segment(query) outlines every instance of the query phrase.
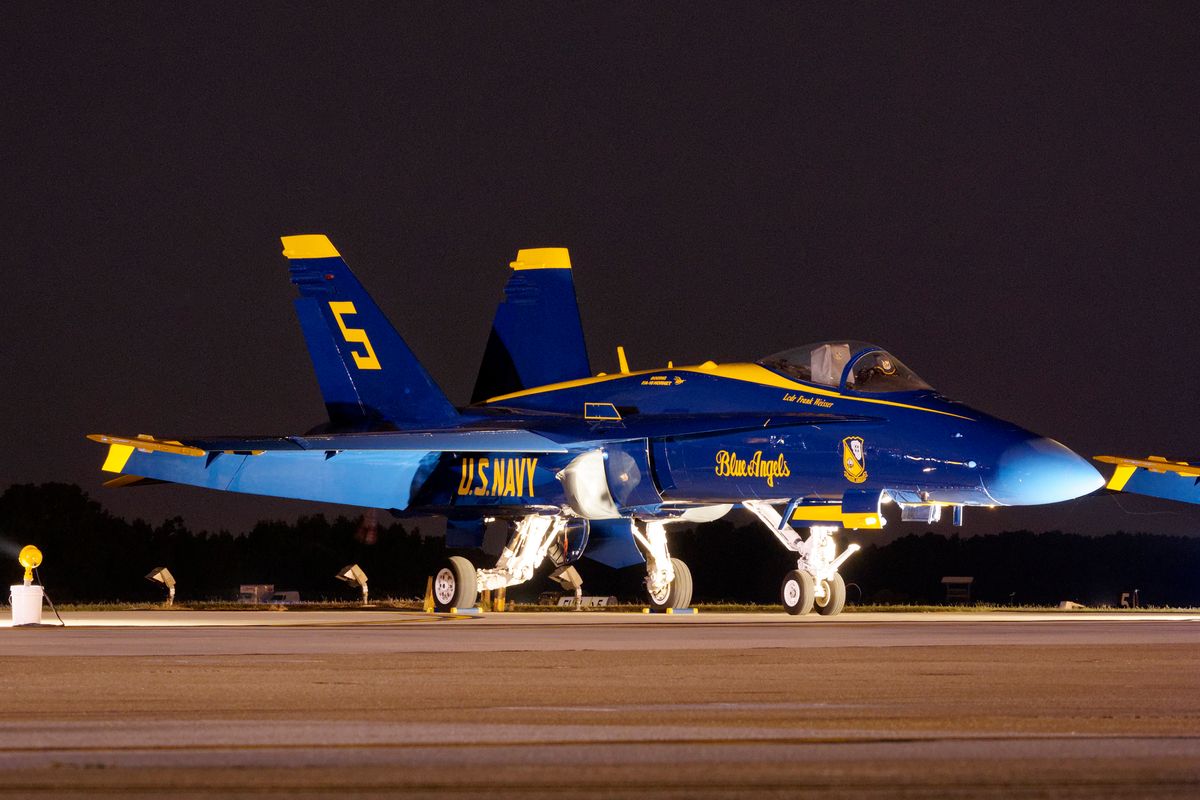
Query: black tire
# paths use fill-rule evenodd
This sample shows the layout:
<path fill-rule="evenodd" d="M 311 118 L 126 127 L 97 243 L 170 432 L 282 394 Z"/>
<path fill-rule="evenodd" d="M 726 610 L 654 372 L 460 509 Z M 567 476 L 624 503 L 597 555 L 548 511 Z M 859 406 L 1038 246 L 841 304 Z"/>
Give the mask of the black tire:
<path fill-rule="evenodd" d="M 781 587 L 781 601 L 789 615 L 802 615 L 807 614 L 813 609 L 815 592 L 815 585 L 812 577 L 809 573 L 799 570 L 792 570 L 785 575 Z"/>
<path fill-rule="evenodd" d="M 454 608 L 461 609 L 470 608 L 475 605 L 477 594 L 476 570 L 469 560 L 460 556 L 451 556 L 434 576 L 433 589 L 435 611 L 444 612 Z"/>
<path fill-rule="evenodd" d="M 846 600 L 846 588 L 844 580 L 840 574 L 835 574 L 832 580 L 825 582 L 826 593 L 825 597 L 815 599 L 816 610 L 820 615 L 830 616 L 838 614 L 843 610 Z"/>
<path fill-rule="evenodd" d="M 652 609 L 658 611 L 664 611 L 669 608 L 674 609 L 688 608 L 691 600 L 693 586 L 691 573 L 686 563 L 676 558 L 671 558 L 672 565 L 675 577 L 664 596 L 657 598 L 650 594 L 649 604 Z"/>

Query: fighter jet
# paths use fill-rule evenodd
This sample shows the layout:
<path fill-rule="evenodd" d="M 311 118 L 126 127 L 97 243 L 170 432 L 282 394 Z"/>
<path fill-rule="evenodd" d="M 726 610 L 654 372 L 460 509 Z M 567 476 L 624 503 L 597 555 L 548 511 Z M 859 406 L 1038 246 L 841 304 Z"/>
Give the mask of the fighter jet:
<path fill-rule="evenodd" d="M 298 435 L 173 437 L 90 435 L 109 447 L 102 470 L 119 474 L 105 486 L 168 482 L 219 490 L 388 509 L 398 517 L 438 515 L 446 519 L 449 548 L 480 548 L 487 523 L 500 519 L 509 526 L 509 540 L 495 564 L 479 568 L 461 555 L 450 556 L 433 580 L 437 609 L 470 608 L 480 592 L 524 583 L 548 560 L 559 583 L 579 589 L 575 562 L 583 556 L 617 568 L 644 563 L 649 606 L 659 610 L 687 608 L 693 591 L 688 565 L 670 555 L 668 530 L 720 518 L 736 506 L 750 511 L 796 558 L 796 568 L 782 577 L 780 597 L 789 614 L 838 614 L 847 594 L 839 570 L 858 546 L 839 547 L 836 534 L 843 529 L 881 529 L 884 503 L 898 503 L 900 521 L 933 522 L 948 512 L 961 525 L 965 507 L 1050 504 L 1088 495 L 1105 484 L 1100 472 L 1064 445 L 940 395 L 890 352 L 866 342 L 836 340 L 804 345 L 745 363 L 705 363 L 632 371 L 619 349 L 619 372 L 594 374 L 589 364 L 566 248 L 520 249 L 498 308 L 470 405 L 458 408 L 447 398 L 324 235 L 283 236 L 298 317 L 328 414 L 327 422 Z M 1200 469 L 1181 461 L 1110 459 L 1119 465 L 1110 487 L 1198 502 Z"/>

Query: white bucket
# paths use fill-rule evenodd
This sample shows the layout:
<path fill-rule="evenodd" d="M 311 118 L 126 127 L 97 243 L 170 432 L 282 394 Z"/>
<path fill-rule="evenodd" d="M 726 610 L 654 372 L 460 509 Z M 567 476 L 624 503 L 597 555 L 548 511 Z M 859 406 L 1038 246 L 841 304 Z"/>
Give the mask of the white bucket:
<path fill-rule="evenodd" d="M 43 587 L 39 585 L 12 585 L 10 589 L 10 598 L 13 626 L 41 624 L 42 616 Z"/>

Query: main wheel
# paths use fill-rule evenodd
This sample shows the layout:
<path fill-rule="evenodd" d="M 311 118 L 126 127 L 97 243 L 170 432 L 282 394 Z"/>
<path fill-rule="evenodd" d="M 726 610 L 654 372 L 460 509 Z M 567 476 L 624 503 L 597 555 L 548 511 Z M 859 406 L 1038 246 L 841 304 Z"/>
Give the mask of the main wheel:
<path fill-rule="evenodd" d="M 808 613 L 813 609 L 815 591 L 813 578 L 809 573 L 799 570 L 791 570 L 784 577 L 781 590 L 782 602 L 787 612 L 792 615 L 803 615 Z"/>
<path fill-rule="evenodd" d="M 475 605 L 477 593 L 476 570 L 469 560 L 460 556 L 452 556 L 436 574 L 433 583 L 433 593 L 436 610 L 443 612 L 453 608 L 469 608 Z"/>
<path fill-rule="evenodd" d="M 679 609 L 690 607 L 693 586 L 691 573 L 686 563 L 676 558 L 670 558 L 675 576 L 671 584 L 665 589 L 657 594 L 649 592 L 651 608 L 657 611 L 662 611 L 668 608 Z"/>
<path fill-rule="evenodd" d="M 846 599 L 846 588 L 844 580 L 840 574 L 835 574 L 832 580 L 822 582 L 825 588 L 825 596 L 815 599 L 816 609 L 819 614 L 830 616 L 839 614 L 844 607 Z"/>

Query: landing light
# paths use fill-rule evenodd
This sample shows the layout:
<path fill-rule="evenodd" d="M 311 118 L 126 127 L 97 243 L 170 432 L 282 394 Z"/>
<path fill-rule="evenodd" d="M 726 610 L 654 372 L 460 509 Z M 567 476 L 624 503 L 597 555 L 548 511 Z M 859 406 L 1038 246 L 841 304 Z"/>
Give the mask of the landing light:
<path fill-rule="evenodd" d="M 43 556 L 40 550 L 36 546 L 30 545 L 26 545 L 20 552 L 18 558 L 20 565 L 25 568 L 24 579 L 24 584 L 29 586 L 32 582 L 33 576 L 33 570 L 40 566 L 43 560 Z"/>

